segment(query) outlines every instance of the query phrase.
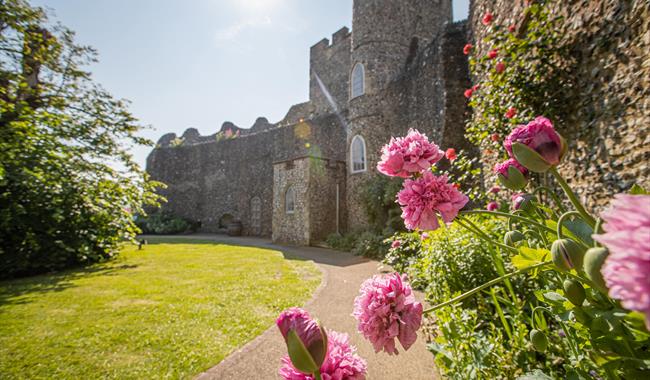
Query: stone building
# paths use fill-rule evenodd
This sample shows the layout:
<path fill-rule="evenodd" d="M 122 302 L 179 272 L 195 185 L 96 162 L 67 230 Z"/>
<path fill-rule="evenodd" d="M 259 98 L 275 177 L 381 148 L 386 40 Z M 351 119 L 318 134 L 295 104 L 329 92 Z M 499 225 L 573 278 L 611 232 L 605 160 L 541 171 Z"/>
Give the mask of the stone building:
<path fill-rule="evenodd" d="M 225 122 L 219 133 L 201 137 L 196 129 L 187 129 L 180 138 L 173 134 L 164 135 L 147 159 L 147 170 L 153 178 L 169 185 L 162 193 L 169 201 L 163 206 L 181 216 L 201 222 L 203 231 L 216 231 L 225 228 L 231 220 L 241 220 L 244 235 L 272 236 L 275 241 L 306 245 L 324 240 L 329 234 L 364 227 L 368 222 L 359 201 L 360 188 L 367 179 L 374 175 L 380 148 L 392 135 L 405 134 L 409 128 L 415 128 L 428 135 L 443 147 L 463 145 L 464 102 L 458 100 L 468 83 L 467 62 L 461 51 L 467 35 L 464 23 L 452 23 L 451 0 L 354 0 L 352 32 L 345 26 L 333 34 L 331 40 L 323 39 L 311 47 L 309 101 L 291 107 L 283 120 L 273 124 L 260 117 L 250 129 L 243 129 Z"/>
<path fill-rule="evenodd" d="M 392 136 L 403 135 L 412 127 L 430 136 L 441 147 L 470 148 L 464 138 L 465 121 L 471 116 L 462 92 L 471 86 L 467 58 L 461 51 L 468 40 L 484 51 L 480 41 L 488 31 L 479 20 L 489 10 L 504 25 L 520 24 L 527 0 L 471 0 L 468 22 L 452 23 L 452 0 L 353 0 L 352 31 L 345 27 L 310 47 L 309 101 L 291 106 L 284 118 L 276 124 L 260 117 L 251 128 L 243 129 L 225 122 L 217 134 L 201 137 L 196 129 L 188 129 L 179 137 L 172 133 L 162 137 L 146 162 L 151 177 L 169 185 L 162 193 L 169 201 L 164 207 L 181 216 L 200 222 L 204 231 L 222 230 L 233 218 L 241 221 L 245 235 L 271 236 L 276 241 L 305 245 L 321 241 L 330 233 L 360 229 L 368 224 L 359 196 L 365 182 L 375 174 L 381 146 Z M 573 146 L 567 163 L 560 168 L 594 209 L 602 206 L 612 194 L 628 189 L 635 182 L 650 187 L 650 57 L 650 4 L 645 0 L 548 0 L 555 13 L 564 17 L 562 34 L 575 54 L 574 64 L 566 69 L 574 74 L 581 90 L 576 96 L 575 121 L 561 129 Z"/>

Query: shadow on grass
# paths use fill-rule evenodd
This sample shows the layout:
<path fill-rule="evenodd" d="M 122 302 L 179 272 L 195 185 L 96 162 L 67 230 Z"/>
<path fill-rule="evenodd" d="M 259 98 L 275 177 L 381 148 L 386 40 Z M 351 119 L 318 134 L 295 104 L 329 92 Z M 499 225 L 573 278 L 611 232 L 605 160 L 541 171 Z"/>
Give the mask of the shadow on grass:
<path fill-rule="evenodd" d="M 280 251 L 286 259 L 291 260 L 313 261 L 317 263 L 341 267 L 345 267 L 371 261 L 365 257 L 357 256 L 348 253 L 325 248 L 282 245 L 272 243 L 271 240 L 254 237 L 234 237 L 226 235 L 214 234 L 190 234 L 188 235 L 143 235 L 138 238 L 140 240 L 147 240 L 148 244 L 219 244 L 254 247 Z"/>
<path fill-rule="evenodd" d="M 113 265 L 109 262 L 86 267 L 70 269 L 56 273 L 37 275 L 28 277 L 6 280 L 0 282 L 0 312 L 2 311 L 1 307 L 5 305 L 16 305 L 30 303 L 34 295 L 54 292 L 59 292 L 75 286 L 74 281 L 81 278 L 87 278 L 97 276 L 112 276 L 124 270 L 132 269 L 137 267 L 137 265 L 121 264 Z"/>

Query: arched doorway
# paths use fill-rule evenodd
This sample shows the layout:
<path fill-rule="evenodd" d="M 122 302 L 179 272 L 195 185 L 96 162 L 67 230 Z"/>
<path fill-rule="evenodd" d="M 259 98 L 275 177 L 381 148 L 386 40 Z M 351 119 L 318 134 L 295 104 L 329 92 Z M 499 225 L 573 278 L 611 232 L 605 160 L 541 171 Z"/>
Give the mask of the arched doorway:
<path fill-rule="evenodd" d="M 256 236 L 261 234 L 261 200 L 258 196 L 251 199 L 251 211 L 250 215 L 251 219 L 251 235 L 256 235 Z"/>

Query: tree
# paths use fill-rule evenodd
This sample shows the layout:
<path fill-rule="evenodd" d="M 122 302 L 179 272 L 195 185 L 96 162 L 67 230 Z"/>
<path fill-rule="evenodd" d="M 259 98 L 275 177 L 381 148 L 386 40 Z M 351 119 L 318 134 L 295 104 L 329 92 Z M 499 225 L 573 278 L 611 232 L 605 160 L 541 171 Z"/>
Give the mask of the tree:
<path fill-rule="evenodd" d="M 134 145 L 151 145 L 150 141 L 136 135 L 142 128 L 128 110 L 128 102 L 113 97 L 92 80 L 91 74 L 83 68 L 97 59 L 93 48 L 74 43 L 74 32 L 60 25 L 50 23 L 43 9 L 30 6 L 25 0 L 2 0 L 0 4 L 0 278 L 54 270 L 73 265 L 90 263 L 113 257 L 121 241 L 134 238 L 138 230 L 133 222 L 132 213 L 142 213 L 144 205 L 156 205 L 160 199 L 154 192 L 159 183 L 151 181 L 130 155 L 129 148 Z"/>

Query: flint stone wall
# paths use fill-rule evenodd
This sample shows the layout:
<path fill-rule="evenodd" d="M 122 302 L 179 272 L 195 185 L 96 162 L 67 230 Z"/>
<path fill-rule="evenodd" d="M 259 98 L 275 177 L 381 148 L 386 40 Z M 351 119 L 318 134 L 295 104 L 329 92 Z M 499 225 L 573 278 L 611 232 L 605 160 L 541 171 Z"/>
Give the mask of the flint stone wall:
<path fill-rule="evenodd" d="M 258 132 L 249 132 L 237 138 L 193 143 L 184 142 L 178 146 L 169 145 L 169 136 L 164 136 L 147 159 L 147 172 L 155 179 L 169 186 L 159 192 L 169 200 L 163 207 L 182 217 L 201 222 L 203 232 L 215 232 L 219 230 L 219 220 L 227 213 L 243 223 L 243 234 L 249 235 L 254 232 L 251 227 L 251 201 L 255 196 L 261 199 L 261 236 L 271 236 L 273 201 L 273 162 L 307 156 L 322 157 L 342 161 L 341 147 L 345 142 L 344 132 L 335 116 L 329 115 L 283 127 L 267 127 Z"/>
<path fill-rule="evenodd" d="M 559 170 L 590 208 L 597 210 L 602 209 L 614 194 L 628 190 L 635 183 L 650 189 L 650 2 L 643 0 L 622 1 L 618 0 L 556 0 L 550 2 L 552 14 L 564 17 L 559 34 L 563 36 L 563 43 L 569 47 L 576 62 L 564 68 L 576 79 L 577 89 L 573 102 L 574 108 L 566 125 L 557 126 L 569 143 L 569 155 Z M 470 8 L 470 25 L 474 43 L 478 44 L 488 31 L 481 23 L 481 19 L 488 10 L 496 17 L 494 22 L 505 25 L 520 25 L 525 5 L 523 0 L 472 0 Z M 481 46 L 482 54 L 489 47 Z"/>

